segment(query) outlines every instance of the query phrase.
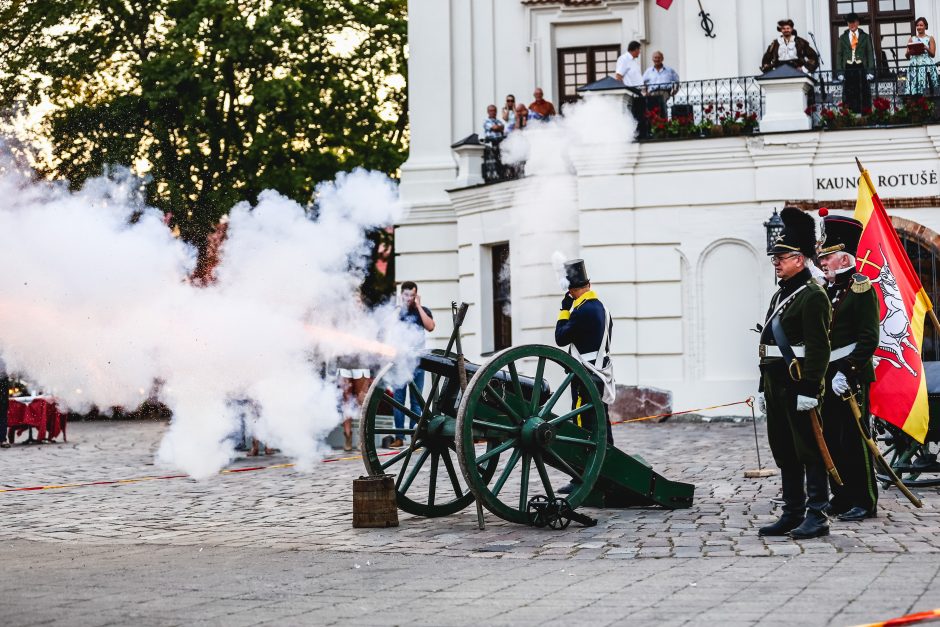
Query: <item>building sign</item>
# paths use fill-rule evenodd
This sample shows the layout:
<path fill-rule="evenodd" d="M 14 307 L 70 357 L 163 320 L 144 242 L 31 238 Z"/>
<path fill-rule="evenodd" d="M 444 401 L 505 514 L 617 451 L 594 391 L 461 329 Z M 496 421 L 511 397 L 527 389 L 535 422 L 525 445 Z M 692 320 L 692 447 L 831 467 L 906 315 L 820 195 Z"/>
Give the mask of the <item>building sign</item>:
<path fill-rule="evenodd" d="M 894 162 L 887 164 L 865 163 L 880 198 L 927 197 L 940 195 L 940 176 L 936 160 L 930 160 L 925 167 L 925 161 Z M 856 198 L 859 181 L 859 173 L 857 167 L 853 165 L 814 167 L 813 191 L 815 200 L 850 200 Z"/>

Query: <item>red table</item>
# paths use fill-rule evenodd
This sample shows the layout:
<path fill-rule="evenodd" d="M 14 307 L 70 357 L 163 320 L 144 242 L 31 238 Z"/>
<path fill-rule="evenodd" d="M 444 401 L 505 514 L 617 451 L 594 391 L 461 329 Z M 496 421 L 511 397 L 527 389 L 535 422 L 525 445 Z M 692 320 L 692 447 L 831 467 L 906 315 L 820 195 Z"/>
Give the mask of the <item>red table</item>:
<path fill-rule="evenodd" d="M 13 442 L 15 436 L 28 429 L 36 429 L 38 441 L 52 441 L 61 433 L 63 437 L 63 441 L 67 441 L 67 417 L 59 412 L 52 397 L 11 397 L 9 401 L 8 414 L 8 441 Z"/>

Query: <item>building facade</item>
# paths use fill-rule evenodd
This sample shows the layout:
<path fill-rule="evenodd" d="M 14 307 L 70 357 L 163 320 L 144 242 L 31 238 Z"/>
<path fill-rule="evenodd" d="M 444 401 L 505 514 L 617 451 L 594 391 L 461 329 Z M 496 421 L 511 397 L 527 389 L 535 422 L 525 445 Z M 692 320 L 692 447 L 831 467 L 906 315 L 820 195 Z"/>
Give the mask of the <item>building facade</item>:
<path fill-rule="evenodd" d="M 904 46 L 916 15 L 940 24 L 940 3 L 920 0 L 701 0 L 715 37 L 707 37 L 696 0 L 675 0 L 667 11 L 651 0 L 410 0 L 409 5 L 409 87 L 411 150 L 401 172 L 401 198 L 411 211 L 396 229 L 396 278 L 417 281 L 424 302 L 438 313 L 437 340 L 450 334 L 447 311 L 452 300 L 471 302 L 463 349 L 474 360 L 511 343 L 551 343 L 561 292 L 550 261 L 554 252 L 585 259 L 596 290 L 615 318 L 613 348 L 617 381 L 629 389 L 655 388 L 671 392 L 673 408 L 681 410 L 740 400 L 756 391 L 756 332 L 775 284 L 767 258 L 765 222 L 785 204 L 852 212 L 857 182 L 856 156 L 869 170 L 930 291 L 937 290 L 935 266 L 940 229 L 940 125 L 925 124 L 844 130 L 820 129 L 724 137 L 635 142 L 616 133 L 589 133 L 573 144 L 562 137 L 532 143 L 524 178 L 482 184 L 478 146 L 460 140 L 480 131 L 488 104 L 502 105 L 506 93 L 526 104 L 537 86 L 557 105 L 576 98 L 575 89 L 613 73 L 613 62 L 631 39 L 641 41 L 644 70 L 653 51 L 659 49 L 684 82 L 754 76 L 779 18 L 792 17 L 802 37 L 812 31 L 825 68 L 832 65 L 834 43 L 850 10 L 863 14 L 863 28 L 876 36 L 878 58 L 892 63 Z M 535 169 L 534 158 L 544 165 L 555 150 L 565 153 L 564 162 Z M 769 101 L 764 90 L 762 115 L 780 104 Z M 749 412 L 741 405 L 724 413 Z"/>

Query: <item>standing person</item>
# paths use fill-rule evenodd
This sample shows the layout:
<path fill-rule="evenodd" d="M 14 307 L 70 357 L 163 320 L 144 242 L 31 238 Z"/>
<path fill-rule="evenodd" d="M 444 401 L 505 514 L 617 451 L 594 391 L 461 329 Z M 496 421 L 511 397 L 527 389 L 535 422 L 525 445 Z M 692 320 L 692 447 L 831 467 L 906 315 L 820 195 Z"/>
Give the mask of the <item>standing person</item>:
<path fill-rule="evenodd" d="M 643 75 L 644 93 L 647 99 L 647 109 L 650 110 L 656 106 L 664 118 L 667 114 L 666 101 L 678 91 L 680 79 L 678 74 L 674 69 L 664 65 L 664 54 L 660 51 L 655 51 L 652 56 L 653 66 L 647 69 Z"/>
<path fill-rule="evenodd" d="M 513 125 L 508 128 L 509 132 L 526 129 L 529 118 L 529 113 L 527 108 L 524 104 L 520 103 L 516 105 L 515 114 L 515 120 Z"/>
<path fill-rule="evenodd" d="M 584 365 L 603 402 L 603 414 L 593 411 L 585 412 L 584 418 L 605 420 L 608 444 L 613 444 L 612 432 L 609 420 L 609 404 L 615 400 L 615 383 L 610 352 L 612 333 L 612 317 L 592 289 L 583 259 L 575 259 L 565 263 L 565 270 L 569 288 L 562 301 L 555 330 L 555 340 L 558 347 L 569 346 L 569 352 Z M 572 386 L 572 410 L 587 402 L 588 395 L 576 381 Z M 575 487 L 570 483 L 557 491 L 569 494 Z"/>
<path fill-rule="evenodd" d="M 501 111 L 501 118 L 505 124 L 506 134 L 514 127 L 516 119 L 515 114 L 516 103 L 515 102 L 515 98 L 513 94 L 508 94 L 505 99 L 505 103 Z"/>
<path fill-rule="evenodd" d="M 766 72 L 786 64 L 802 70 L 807 73 L 815 71 L 819 63 L 818 55 L 809 42 L 797 36 L 792 19 L 778 20 L 777 29 L 780 34 L 777 38 L 773 40 L 763 56 L 761 63 L 761 71 Z"/>
<path fill-rule="evenodd" d="M 880 329 L 880 302 L 869 278 L 856 272 L 856 255 L 863 228 L 862 223 L 852 218 L 828 215 L 825 219 L 826 240 L 819 254 L 819 260 L 828 282 L 827 291 L 833 310 L 829 336 L 832 349 L 826 380 L 826 390 L 823 402 L 825 409 L 823 416 L 825 438 L 843 482 L 842 486 L 830 481 L 832 496 L 829 513 L 845 521 L 859 521 L 876 516 L 877 484 L 872 456 L 858 428 L 849 404 L 841 396 L 852 391 L 861 410 L 863 428 L 868 429 L 868 393 L 870 384 L 875 378 L 872 358 L 879 343 Z"/>
<path fill-rule="evenodd" d="M 358 355 L 344 355 L 337 359 L 337 376 L 340 383 L 342 397 L 342 404 L 344 440 L 344 451 L 353 451 L 352 423 L 353 418 L 357 415 L 372 382 L 371 371 Z"/>
<path fill-rule="evenodd" d="M 907 71 L 908 75 L 907 90 L 908 95 L 922 95 L 928 92 L 936 93 L 938 86 L 938 74 L 934 58 L 936 54 L 936 43 L 934 37 L 927 34 L 928 23 L 924 17 L 918 17 L 915 23 L 915 32 L 909 39 L 905 57 L 910 60 Z M 918 52 L 923 47 L 922 51 Z"/>
<path fill-rule="evenodd" d="M 844 81 L 843 99 L 848 108 L 858 114 L 871 107 L 870 81 L 874 78 L 874 53 L 871 36 L 859 28 L 860 19 L 857 13 L 853 12 L 846 16 L 847 29 L 839 38 L 835 67 L 838 79 Z"/>
<path fill-rule="evenodd" d="M 807 266 L 816 252 L 816 224 L 812 216 L 796 208 L 786 207 L 779 213 L 784 223 L 783 232 L 768 252 L 779 282 L 779 289 L 772 298 L 760 340 L 760 362 L 761 380 L 757 400 L 758 408 L 767 415 L 768 438 L 774 459 L 781 472 L 783 499 L 783 514 L 775 523 L 760 528 L 759 536 L 789 536 L 799 539 L 818 537 L 829 534 L 828 519 L 824 512 L 828 503 L 828 477 L 820 450 L 815 440 L 809 410 L 818 410 L 830 354 L 828 333 L 831 319 L 831 305 L 825 290 L 815 282 Z"/>
<path fill-rule="evenodd" d="M 619 57 L 616 62 L 615 79 L 622 81 L 627 87 L 641 87 L 643 84 L 643 73 L 640 64 L 639 57 L 641 50 L 641 44 L 637 41 L 631 41 L 628 45 L 627 52 Z"/>
<path fill-rule="evenodd" d="M 416 282 L 406 281 L 401 284 L 401 308 L 399 314 L 400 320 L 414 325 L 420 328 L 422 336 L 427 332 L 432 332 L 435 328 L 435 324 L 431 310 L 422 305 Z M 395 427 L 398 431 L 395 438 L 390 445 L 392 449 L 404 446 L 404 432 L 399 430 L 404 428 L 404 413 L 396 407 L 393 411 Z M 413 374 L 412 380 L 419 391 L 423 391 L 424 379 L 424 370 L 416 368 Z M 407 384 L 394 390 L 394 397 L 397 402 L 404 405 L 408 388 Z M 419 400 L 409 393 L 409 406 L 412 412 L 420 415 L 421 405 Z M 417 351 L 424 348 L 424 339 L 416 348 Z M 411 418 L 410 427 L 414 428 L 416 421 Z"/>
<path fill-rule="evenodd" d="M 544 99 L 544 94 L 542 89 L 537 87 L 533 94 L 534 100 L 529 106 L 529 118 L 537 120 L 549 120 L 556 115 L 554 105 L 549 101 Z"/>
<path fill-rule="evenodd" d="M 501 119 L 497 117 L 497 109 L 495 105 L 489 105 L 487 108 L 487 117 L 483 123 L 483 137 L 484 141 L 493 142 L 497 144 L 504 138 L 506 125 Z"/>

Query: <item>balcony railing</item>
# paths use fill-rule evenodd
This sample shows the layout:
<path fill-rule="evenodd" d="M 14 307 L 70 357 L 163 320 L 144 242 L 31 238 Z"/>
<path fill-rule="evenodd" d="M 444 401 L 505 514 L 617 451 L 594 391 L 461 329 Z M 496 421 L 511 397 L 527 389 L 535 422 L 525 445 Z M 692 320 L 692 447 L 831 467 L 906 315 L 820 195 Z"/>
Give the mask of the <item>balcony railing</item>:
<path fill-rule="evenodd" d="M 810 111 L 812 115 L 814 127 L 833 130 L 844 128 L 930 123 L 938 121 L 938 101 L 940 97 L 940 86 L 932 85 L 922 92 L 913 88 L 908 80 L 906 69 L 899 68 L 891 73 L 881 72 L 872 79 L 854 83 L 851 76 L 846 77 L 831 71 L 817 72 L 812 76 L 816 79 Z"/>
<path fill-rule="evenodd" d="M 638 120 L 638 140 L 736 135 L 753 132 L 763 112 L 764 96 L 755 76 L 730 78 L 680 82 L 670 91 L 650 94 L 640 98 L 635 110 Z"/>

